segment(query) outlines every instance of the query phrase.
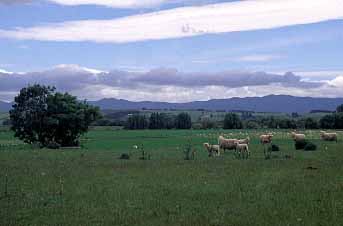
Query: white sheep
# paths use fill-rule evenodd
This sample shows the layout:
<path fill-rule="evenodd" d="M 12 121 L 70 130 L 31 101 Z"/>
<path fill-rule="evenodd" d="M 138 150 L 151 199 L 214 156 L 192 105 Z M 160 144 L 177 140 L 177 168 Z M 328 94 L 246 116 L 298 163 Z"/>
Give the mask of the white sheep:
<path fill-rule="evenodd" d="M 270 132 L 269 134 L 265 134 L 260 136 L 260 140 L 261 144 L 268 144 L 272 143 L 272 140 L 273 136 Z"/>
<path fill-rule="evenodd" d="M 243 157 L 245 153 L 248 158 L 250 156 L 250 152 L 248 144 L 240 144 L 239 142 L 235 142 L 235 146 L 237 147 L 235 147 L 237 154 L 241 155 L 242 153 Z"/>
<path fill-rule="evenodd" d="M 238 140 L 239 144 L 248 144 L 249 146 L 250 142 L 250 137 L 246 137 L 248 138 Z"/>
<path fill-rule="evenodd" d="M 305 134 L 303 134 L 292 132 L 291 135 L 292 138 L 295 142 L 304 141 L 306 137 Z"/>
<path fill-rule="evenodd" d="M 239 140 L 235 139 L 225 139 L 223 136 L 219 136 L 218 141 L 219 147 L 225 151 L 228 150 L 234 150 L 236 148 L 235 143 L 236 142 Z"/>
<path fill-rule="evenodd" d="M 207 149 L 209 156 L 209 157 L 216 156 L 220 156 L 220 146 L 218 145 L 212 145 L 208 143 L 204 143 L 203 146 Z"/>
<path fill-rule="evenodd" d="M 338 142 L 337 135 L 337 133 L 328 133 L 324 131 L 322 131 L 321 130 L 320 135 L 321 140 L 328 141 L 334 141 Z"/>

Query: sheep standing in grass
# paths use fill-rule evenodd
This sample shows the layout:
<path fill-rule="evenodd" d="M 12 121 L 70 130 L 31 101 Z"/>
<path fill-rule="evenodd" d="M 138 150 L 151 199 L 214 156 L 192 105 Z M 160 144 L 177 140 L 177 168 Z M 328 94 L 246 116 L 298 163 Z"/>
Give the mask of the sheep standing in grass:
<path fill-rule="evenodd" d="M 292 139 L 296 142 L 300 142 L 305 140 L 306 137 L 305 134 L 303 134 L 292 132 L 291 135 Z"/>
<path fill-rule="evenodd" d="M 271 144 L 272 142 L 273 135 L 269 133 L 270 134 L 265 134 L 260 136 L 260 140 L 261 144 Z"/>
<path fill-rule="evenodd" d="M 220 146 L 218 145 L 212 145 L 208 143 L 204 143 L 203 146 L 207 149 L 209 156 L 209 157 L 216 156 L 220 156 Z"/>
<path fill-rule="evenodd" d="M 236 143 L 235 141 L 235 145 L 236 153 L 240 155 L 247 156 L 247 159 L 250 155 L 250 152 L 248 144 L 241 144 L 237 141 Z"/>
<path fill-rule="evenodd" d="M 248 138 L 238 140 L 239 144 L 245 144 L 249 145 L 250 143 L 250 137 L 246 137 Z"/>
<path fill-rule="evenodd" d="M 239 142 L 238 141 L 237 139 L 226 139 L 222 136 L 219 136 L 218 141 L 218 142 L 220 149 L 223 149 L 224 151 L 229 150 L 234 150 L 236 147 L 235 142 Z"/>
<path fill-rule="evenodd" d="M 320 136 L 321 140 L 326 141 L 336 141 L 336 142 L 338 141 L 337 137 L 337 133 L 326 133 L 325 131 L 321 131 L 320 134 Z"/>

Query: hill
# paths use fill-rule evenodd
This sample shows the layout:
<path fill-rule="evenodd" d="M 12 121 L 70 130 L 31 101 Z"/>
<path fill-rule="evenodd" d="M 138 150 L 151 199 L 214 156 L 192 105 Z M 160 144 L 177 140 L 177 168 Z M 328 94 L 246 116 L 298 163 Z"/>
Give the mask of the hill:
<path fill-rule="evenodd" d="M 294 112 L 303 113 L 307 113 L 315 110 L 326 111 L 334 111 L 338 105 L 343 104 L 343 98 L 322 98 L 298 97 L 283 95 L 271 95 L 263 97 L 230 98 L 228 99 L 217 99 L 206 101 L 199 101 L 184 103 L 153 102 L 147 101 L 135 102 L 119 99 L 104 99 L 97 101 L 90 101 L 91 104 L 98 106 L 102 109 L 108 109 L 115 110 L 124 109 L 128 110 L 149 109 L 173 109 L 188 110 L 201 109 L 208 110 L 243 111 L 266 112 L 281 112 L 290 113 Z"/>

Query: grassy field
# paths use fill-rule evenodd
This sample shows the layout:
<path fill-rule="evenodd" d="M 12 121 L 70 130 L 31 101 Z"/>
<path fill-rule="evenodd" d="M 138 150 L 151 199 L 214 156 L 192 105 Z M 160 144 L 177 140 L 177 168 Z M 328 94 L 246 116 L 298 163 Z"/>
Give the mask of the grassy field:
<path fill-rule="evenodd" d="M 263 148 L 258 142 L 258 135 L 266 131 L 225 131 L 221 130 L 197 131 L 114 131 L 109 128 L 93 130 L 82 138 L 82 148 L 78 150 L 39 150 L 24 144 L 13 138 L 12 133 L 4 129 L 0 129 L 0 225 L 27 226 L 87 225 L 168 226 L 188 225 L 207 226 L 257 226 L 316 225 L 339 226 L 343 224 L 343 133 L 339 133 L 340 139 L 338 143 L 325 143 L 319 140 L 319 131 L 307 131 L 308 138 L 319 146 L 316 152 L 295 151 L 293 142 L 288 138 L 287 131 L 275 131 L 274 143 L 280 146 L 282 152 L 274 153 L 272 159 L 264 160 Z M 224 133 L 229 137 L 238 137 L 245 138 L 248 134 L 252 139 L 251 150 L 253 155 L 247 160 L 237 159 L 232 153 L 228 152 L 217 158 L 208 158 L 202 146 L 203 142 L 215 142 L 219 133 Z M 182 150 L 189 139 L 197 151 L 195 160 L 185 162 Z M 151 160 L 139 160 L 140 153 L 131 149 L 133 145 L 143 145 L 145 151 L 150 154 Z M 131 160 L 118 160 L 121 153 L 131 153 Z"/>

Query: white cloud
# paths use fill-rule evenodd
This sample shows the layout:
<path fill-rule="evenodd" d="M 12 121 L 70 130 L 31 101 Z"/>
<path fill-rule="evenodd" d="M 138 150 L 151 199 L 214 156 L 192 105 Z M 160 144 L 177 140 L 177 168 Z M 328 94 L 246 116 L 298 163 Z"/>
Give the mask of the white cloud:
<path fill-rule="evenodd" d="M 88 20 L 67 22 L 27 28 L 18 28 L 11 30 L 0 30 L 0 37 L 35 40 L 52 41 L 83 41 L 104 42 L 121 43 L 141 41 L 188 37 L 206 34 L 212 34 L 263 29 L 270 29 L 301 24 L 308 24 L 337 19 L 343 19 L 343 7 L 342 0 L 269 0 L 249 0 L 208 5 L 197 7 L 183 7 L 151 13 L 131 16 L 110 20 Z"/>
<path fill-rule="evenodd" d="M 9 73 L 0 69 L 0 99 L 4 100 L 11 101 L 20 89 L 30 84 L 37 83 L 56 86 L 59 91 L 72 93 L 82 99 L 96 100 L 102 98 L 120 98 L 135 101 L 149 100 L 154 101 L 185 102 L 199 100 L 218 99 L 234 97 L 261 96 L 273 94 L 284 94 L 298 96 L 329 97 L 338 97 L 343 96 L 343 75 L 323 83 L 303 82 L 300 77 L 290 73 L 283 75 L 259 72 L 236 71 L 216 73 L 183 73 L 176 70 L 168 69 L 157 69 L 147 72 L 109 71 L 109 72 L 83 67 L 76 65 L 59 65 L 51 69 L 39 72 L 13 73 Z"/>
<path fill-rule="evenodd" d="M 236 61 L 243 62 L 266 62 L 281 58 L 279 57 L 281 56 L 271 55 L 246 55 L 248 56 L 237 57 L 239 58 L 235 59 Z"/>
<path fill-rule="evenodd" d="M 13 72 L 5 71 L 7 70 L 0 69 L 0 73 L 9 74 L 13 74 Z"/>
<path fill-rule="evenodd" d="M 328 82 L 328 84 L 334 87 L 339 88 L 343 88 L 343 76 L 339 76 L 334 79 Z"/>
<path fill-rule="evenodd" d="M 69 64 L 61 64 L 56 66 L 55 65 L 54 69 L 65 71 L 69 71 L 73 73 L 79 73 L 90 72 L 88 73 L 94 74 L 107 73 L 106 71 L 100 70 L 84 67 L 80 67 L 79 65 Z"/>
<path fill-rule="evenodd" d="M 167 2 L 171 2 L 174 0 L 48 0 L 48 1 L 64 5 L 68 5 L 72 6 L 73 5 L 87 5 L 91 4 L 96 5 L 101 5 L 109 7 L 118 8 L 137 8 L 144 7 L 142 8 L 149 7 L 153 7 Z"/>

